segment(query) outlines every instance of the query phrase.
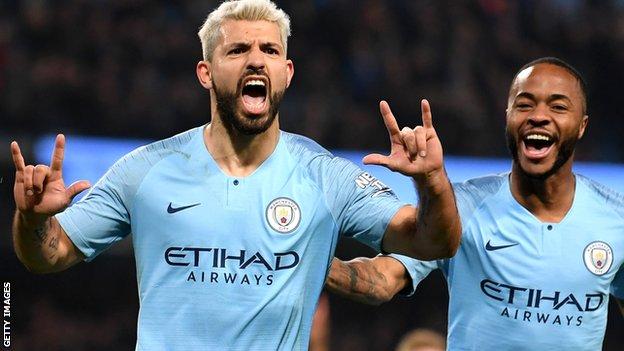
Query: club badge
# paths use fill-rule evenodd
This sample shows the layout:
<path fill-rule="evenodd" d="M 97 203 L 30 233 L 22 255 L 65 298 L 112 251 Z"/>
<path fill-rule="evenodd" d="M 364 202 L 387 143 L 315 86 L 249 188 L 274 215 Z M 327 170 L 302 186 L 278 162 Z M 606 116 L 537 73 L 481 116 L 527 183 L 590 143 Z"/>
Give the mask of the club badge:
<path fill-rule="evenodd" d="M 608 272 L 612 264 L 613 260 L 613 255 L 612 250 L 609 245 L 603 242 L 599 241 L 594 241 L 588 245 L 584 250 L 583 259 L 584 257 L 584 263 L 588 270 L 592 273 L 599 276 L 603 275 Z"/>
<path fill-rule="evenodd" d="M 288 198 L 281 197 L 275 199 L 267 206 L 266 213 L 266 219 L 271 228 L 280 233 L 289 233 L 295 230 L 298 226 L 301 220 L 300 208 L 296 202 Z"/>

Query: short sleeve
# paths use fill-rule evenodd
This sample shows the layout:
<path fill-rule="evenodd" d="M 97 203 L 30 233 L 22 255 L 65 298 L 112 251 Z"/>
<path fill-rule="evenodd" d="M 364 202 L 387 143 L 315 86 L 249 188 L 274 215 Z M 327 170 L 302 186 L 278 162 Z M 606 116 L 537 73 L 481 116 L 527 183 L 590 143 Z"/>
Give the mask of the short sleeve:
<path fill-rule="evenodd" d="M 399 261 L 406 269 L 411 279 L 412 285 L 401 292 L 402 295 L 409 296 L 413 295 L 420 282 L 424 279 L 434 270 L 439 268 L 443 269 L 446 265 L 447 260 L 422 261 L 407 256 L 396 254 L 390 254 L 389 256 Z"/>
<path fill-rule="evenodd" d="M 84 198 L 55 216 L 60 224 L 74 244 L 86 256 L 86 261 L 90 261 L 113 244 L 121 240 L 131 232 L 131 221 L 130 214 L 133 198 L 140 183 L 154 162 L 148 154 L 147 148 L 143 147 L 132 152 L 115 163 L 107 172 L 90 190 Z"/>
<path fill-rule="evenodd" d="M 615 277 L 611 283 L 610 287 L 610 291 L 612 295 L 619 299 L 624 299 L 624 272 L 623 265 L 616 274 Z"/>
<path fill-rule="evenodd" d="M 400 202 L 392 190 L 372 175 L 362 170 L 350 161 L 337 157 L 324 156 L 316 158 L 312 163 L 314 168 L 319 170 L 319 182 L 330 210 L 339 227 L 340 235 L 354 238 L 370 246 L 380 252 L 382 239 L 388 225 L 395 214 L 404 204 Z"/>

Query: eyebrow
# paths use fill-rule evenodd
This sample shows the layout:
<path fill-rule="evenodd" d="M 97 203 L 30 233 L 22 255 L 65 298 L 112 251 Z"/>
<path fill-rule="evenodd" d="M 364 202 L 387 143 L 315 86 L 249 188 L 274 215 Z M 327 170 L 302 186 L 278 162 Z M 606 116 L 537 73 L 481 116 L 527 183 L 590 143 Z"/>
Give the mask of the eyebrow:
<path fill-rule="evenodd" d="M 573 104 L 572 100 L 567 96 L 563 94 L 551 94 L 550 96 L 549 94 L 547 101 L 550 102 L 557 100 L 565 100 L 569 102 L 571 104 Z M 527 98 L 533 100 L 537 100 L 535 96 L 535 95 L 532 94 L 528 92 L 522 92 L 517 95 L 514 99 L 514 101 L 519 98 Z"/>
<path fill-rule="evenodd" d="M 249 41 L 236 41 L 238 42 L 233 42 L 226 45 L 227 48 L 238 47 L 249 47 L 253 44 Z M 280 43 L 276 42 L 268 41 L 269 42 L 264 42 L 260 43 L 260 47 L 262 48 L 271 47 L 276 47 L 280 49 L 282 49 L 282 45 Z"/>

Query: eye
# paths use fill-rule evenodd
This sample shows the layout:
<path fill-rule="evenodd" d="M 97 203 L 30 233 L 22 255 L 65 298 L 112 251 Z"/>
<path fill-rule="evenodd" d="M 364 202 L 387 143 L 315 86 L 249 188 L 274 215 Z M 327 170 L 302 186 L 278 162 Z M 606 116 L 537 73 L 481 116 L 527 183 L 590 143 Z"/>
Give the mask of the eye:
<path fill-rule="evenodd" d="M 567 106 L 559 104 L 557 104 L 550 107 L 555 111 L 560 112 L 564 112 L 568 110 Z"/>
<path fill-rule="evenodd" d="M 520 103 L 516 103 L 516 109 L 522 111 L 527 111 L 531 109 L 532 107 L 532 105 L 526 102 L 518 102 Z"/>
<path fill-rule="evenodd" d="M 238 47 L 229 51 L 228 54 L 232 55 L 236 55 L 241 54 L 244 52 L 244 49 L 240 47 Z"/>
<path fill-rule="evenodd" d="M 279 53 L 279 51 L 273 48 L 270 47 L 265 49 L 265 52 L 270 55 L 278 55 Z"/>

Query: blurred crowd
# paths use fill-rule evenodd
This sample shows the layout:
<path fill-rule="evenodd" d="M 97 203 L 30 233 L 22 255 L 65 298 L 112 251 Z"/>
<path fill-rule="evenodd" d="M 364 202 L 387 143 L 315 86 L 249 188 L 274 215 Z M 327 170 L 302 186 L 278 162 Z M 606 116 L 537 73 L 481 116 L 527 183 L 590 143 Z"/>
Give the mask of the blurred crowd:
<path fill-rule="evenodd" d="M 506 156 L 503 134 L 507 90 L 514 73 L 522 64 L 541 56 L 559 56 L 575 65 L 589 81 L 590 131 L 579 156 L 585 160 L 624 162 L 624 123 L 617 85 L 624 75 L 624 1 L 538 0 L 468 0 L 391 1 L 369 0 L 300 0 L 277 2 L 292 16 L 293 36 L 289 43 L 289 56 L 295 61 L 295 80 L 284 101 L 281 116 L 283 129 L 308 135 L 329 148 L 385 149 L 386 138 L 377 105 L 380 98 L 388 99 L 402 125 L 419 123 L 419 101 L 423 96 L 431 99 L 435 121 L 447 153 L 463 155 Z M 5 129 L 23 134 L 60 131 L 96 135 L 161 138 L 209 121 L 208 96 L 196 81 L 194 69 L 202 54 L 196 31 L 217 1 L 81 0 L 48 1 L 36 0 L 3 0 L 0 4 L 0 112 Z"/>
<path fill-rule="evenodd" d="M 509 82 L 522 64 L 542 56 L 559 56 L 578 68 L 588 81 L 590 126 L 577 155 L 582 160 L 624 162 L 624 105 L 620 104 L 619 84 L 624 78 L 624 0 L 471 0 L 295 0 L 276 2 L 291 16 L 293 35 L 289 42 L 289 55 L 295 62 L 295 79 L 283 102 L 280 116 L 283 129 L 309 136 L 329 148 L 387 150 L 387 136 L 377 108 L 379 99 L 388 99 L 402 126 L 420 123 L 420 98 L 430 99 L 436 127 L 448 155 L 507 156 L 503 132 Z M 195 66 L 202 55 L 196 32 L 208 13 L 215 7 L 218 1 L 112 0 L 1 0 L 0 9 L 0 138 L 60 132 L 121 137 L 163 138 L 209 121 L 209 97 L 196 81 Z M 19 292 L 15 341 L 18 349 L 37 350 L 132 349 L 135 340 L 137 304 L 132 257 L 103 256 L 98 264 L 82 265 L 53 278 L 28 275 L 13 256 L 9 238 L 4 234 L 0 262 Z M 331 350 L 389 350 L 396 346 L 402 334 L 413 328 L 428 327 L 444 333 L 447 296 L 441 278 L 435 277 L 411 300 L 393 302 L 383 307 L 365 307 L 331 296 Z M 12 211 L 10 188 L 1 185 L 3 214 Z M 621 335 L 611 340 L 608 333 L 614 350 L 621 347 Z M 362 255 L 361 251 L 347 248 L 342 254 Z M 2 226 L 7 229 L 10 216 L 0 216 Z M 66 344 L 63 335 L 78 342 L 74 347 Z M 96 311 L 79 311 L 77 306 L 91 306 Z"/>

